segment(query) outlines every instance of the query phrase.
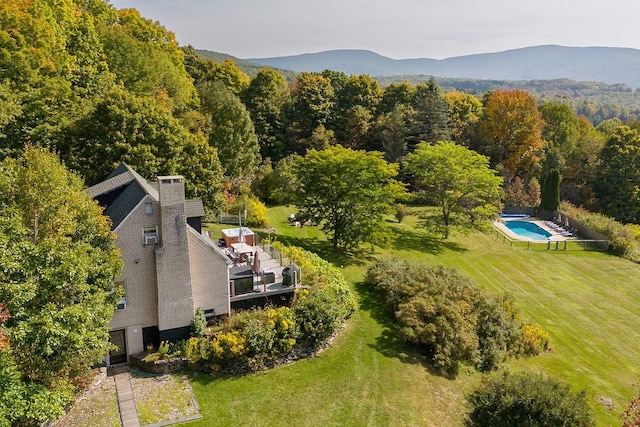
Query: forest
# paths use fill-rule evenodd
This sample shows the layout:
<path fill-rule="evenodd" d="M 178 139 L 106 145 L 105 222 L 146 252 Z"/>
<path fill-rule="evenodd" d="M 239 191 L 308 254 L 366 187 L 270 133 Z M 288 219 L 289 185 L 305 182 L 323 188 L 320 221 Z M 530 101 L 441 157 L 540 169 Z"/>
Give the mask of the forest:
<path fill-rule="evenodd" d="M 108 321 L 108 309 L 118 295 L 104 293 L 121 267 L 113 251 L 113 237 L 94 206 L 82 197 L 82 188 L 101 181 L 123 161 L 147 179 L 176 174 L 185 176 L 187 198 L 201 198 L 211 216 L 228 211 L 235 212 L 240 203 L 258 211 L 263 205 L 306 201 L 301 214 L 316 215 L 321 211 L 308 191 L 316 183 L 359 183 L 353 176 L 340 172 L 357 170 L 364 177 L 371 164 L 389 186 L 387 192 L 349 193 L 352 200 L 364 195 L 377 201 L 439 204 L 421 190 L 433 185 L 429 172 L 443 162 L 427 163 L 427 152 L 454 160 L 449 169 L 472 170 L 478 164 L 489 187 L 484 197 L 492 200 L 492 210 L 475 201 L 468 220 L 497 215 L 497 205 L 538 205 L 546 177 L 560 175 L 560 198 L 627 223 L 640 223 L 640 120 L 600 119 L 596 126 L 576 104 L 538 98 L 523 89 L 493 89 L 472 94 L 440 85 L 433 79 L 421 83 L 396 82 L 383 86 L 369 75 L 349 75 L 331 70 L 299 73 L 290 81 L 279 71 L 265 68 L 250 77 L 231 61 L 217 62 L 202 56 L 191 46 L 178 46 L 175 35 L 158 23 L 144 18 L 135 9 L 117 10 L 104 0 L 7 0 L 0 3 L 0 169 L 0 244 L 3 266 L 0 272 L 0 320 L 13 328 L 7 339 L 0 328 L 0 349 L 16 346 L 15 354 L 0 350 L 0 378 L 15 385 L 14 396 L 35 396 L 60 410 L 92 361 L 105 351 L 104 329 L 84 348 L 78 336 L 46 329 L 48 316 L 36 317 L 45 301 L 50 313 L 56 312 L 55 303 L 71 297 L 55 286 L 57 276 L 77 278 L 77 305 L 65 320 L 70 331 L 81 326 L 87 300 L 101 308 L 96 328 Z M 64 359 L 55 358 L 45 342 L 51 339 L 72 342 Z M 51 294 L 34 297 L 35 276 L 47 271 Z M 362 244 L 362 236 L 342 235 L 333 227 L 335 247 Z M 60 271 L 45 254 L 56 253 L 65 263 L 78 265 L 78 271 Z M 44 217 L 69 219 L 46 229 Z M 21 271 L 14 259 L 29 259 L 29 271 Z M 48 200 L 64 206 L 62 211 L 48 211 Z M 83 285 L 82 278 L 96 286 L 93 295 Z M 99 269 L 91 268 L 97 256 L 104 260 Z M 68 253 L 54 249 L 79 245 Z M 37 419 L 38 413 L 23 413 L 24 418 Z M 383 204 L 376 216 L 384 214 L 389 203 Z M 17 410 L 0 403 L 0 411 Z M 353 158 L 363 162 L 351 170 Z M 51 360 L 32 368 L 35 360 Z M 14 326 L 24 319 L 22 331 Z M 445 213 L 445 238 L 449 223 Z M 502 185 L 504 194 L 493 191 Z"/>
<path fill-rule="evenodd" d="M 635 167 L 617 168 L 634 160 L 628 150 L 637 146 L 639 122 L 608 119 L 595 125 L 568 103 L 541 100 L 521 89 L 495 89 L 477 95 L 443 88 L 432 79 L 421 83 L 392 83 L 383 87 L 369 75 L 349 75 L 329 70 L 319 73 L 300 72 L 290 84 L 278 70 L 260 69 L 252 79 L 231 61 L 218 62 L 202 57 L 192 46 L 180 47 L 172 33 L 157 22 L 143 18 L 136 10 L 116 10 L 103 0 L 67 1 L 54 5 L 47 1 L 3 2 L 0 81 L 0 157 L 16 156 L 27 145 L 43 147 L 57 154 L 65 165 L 91 185 L 101 180 L 123 160 L 148 179 L 161 174 L 182 174 L 186 177 L 188 197 L 201 197 L 211 213 L 225 212 L 238 196 L 251 194 L 268 203 L 283 203 L 291 192 L 283 190 L 292 156 L 303 156 L 307 150 L 339 145 L 354 150 L 381 151 L 388 162 L 401 164 L 420 142 L 452 141 L 489 157 L 491 166 L 503 176 L 507 205 L 536 201 L 539 185 L 553 168 L 561 171 L 561 199 L 594 210 L 600 210 L 627 223 L 637 220 L 632 213 Z M 401 178 L 411 185 L 410 178 L 401 169 Z"/>

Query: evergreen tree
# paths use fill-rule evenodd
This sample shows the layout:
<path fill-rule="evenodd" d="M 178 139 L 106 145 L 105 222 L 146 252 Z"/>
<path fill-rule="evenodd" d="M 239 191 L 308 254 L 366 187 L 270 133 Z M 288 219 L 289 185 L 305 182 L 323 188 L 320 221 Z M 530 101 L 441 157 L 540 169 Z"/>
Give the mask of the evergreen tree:
<path fill-rule="evenodd" d="M 543 183 L 541 197 L 541 202 L 540 206 L 544 211 L 553 212 L 557 210 L 560 204 L 560 175 L 558 169 L 552 169 L 547 176 Z"/>
<path fill-rule="evenodd" d="M 449 105 L 443 96 L 442 91 L 433 78 L 426 83 L 417 85 L 413 106 L 415 113 L 414 119 L 413 144 L 414 146 L 423 141 L 431 143 L 450 140 L 450 116 Z"/>

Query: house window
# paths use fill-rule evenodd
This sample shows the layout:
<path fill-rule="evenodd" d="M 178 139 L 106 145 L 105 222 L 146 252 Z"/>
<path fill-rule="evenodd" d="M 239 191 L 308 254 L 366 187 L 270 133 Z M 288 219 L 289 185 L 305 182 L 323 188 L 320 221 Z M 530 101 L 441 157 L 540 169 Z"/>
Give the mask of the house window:
<path fill-rule="evenodd" d="M 157 226 L 148 226 L 143 228 L 143 242 L 145 245 L 158 243 L 158 239 Z"/>
<path fill-rule="evenodd" d="M 153 206 L 152 202 L 146 202 L 144 206 L 144 211 L 146 215 L 153 215 Z"/>
<path fill-rule="evenodd" d="M 121 298 L 120 299 L 116 304 L 116 311 L 125 310 L 126 308 L 127 300 L 126 296 Z"/>
<path fill-rule="evenodd" d="M 127 299 L 126 296 L 124 296 L 117 301 L 116 306 L 116 311 L 127 309 L 126 308 Z M 114 290 L 119 290 L 121 289 L 126 292 L 125 283 L 124 281 L 117 281 L 113 283 Z"/>

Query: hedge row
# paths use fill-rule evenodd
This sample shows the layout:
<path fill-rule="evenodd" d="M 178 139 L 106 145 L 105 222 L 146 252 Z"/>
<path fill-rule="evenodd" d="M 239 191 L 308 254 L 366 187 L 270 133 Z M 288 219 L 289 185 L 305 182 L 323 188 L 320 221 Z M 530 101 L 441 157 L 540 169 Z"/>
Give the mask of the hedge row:
<path fill-rule="evenodd" d="M 567 202 L 563 202 L 559 209 L 568 216 L 578 221 L 591 230 L 606 236 L 610 243 L 610 249 L 612 253 L 635 262 L 640 262 L 640 225 L 632 224 L 623 224 L 613 219 L 604 215 L 590 212 L 580 207 L 577 207 Z"/>

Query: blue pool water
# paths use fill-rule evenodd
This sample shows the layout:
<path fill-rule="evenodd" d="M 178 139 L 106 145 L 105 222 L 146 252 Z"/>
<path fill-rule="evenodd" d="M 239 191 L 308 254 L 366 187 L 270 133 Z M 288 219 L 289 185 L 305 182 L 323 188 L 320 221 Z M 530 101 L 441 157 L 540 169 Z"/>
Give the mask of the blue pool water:
<path fill-rule="evenodd" d="M 535 240 L 547 240 L 552 234 L 543 229 L 533 222 L 517 220 L 505 221 L 505 226 L 515 233 L 515 234 Z"/>

